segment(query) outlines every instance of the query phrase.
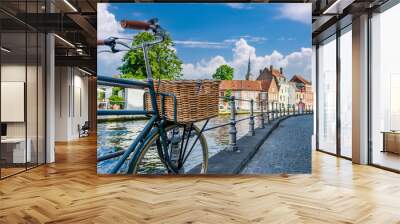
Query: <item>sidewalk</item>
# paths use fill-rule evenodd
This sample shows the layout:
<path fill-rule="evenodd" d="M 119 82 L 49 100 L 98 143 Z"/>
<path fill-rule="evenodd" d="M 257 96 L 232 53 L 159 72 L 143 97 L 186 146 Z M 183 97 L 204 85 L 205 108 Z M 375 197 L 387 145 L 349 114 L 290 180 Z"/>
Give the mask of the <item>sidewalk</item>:
<path fill-rule="evenodd" d="M 265 144 L 266 139 L 268 140 L 279 127 L 281 123 L 288 119 L 294 119 L 302 117 L 308 117 L 311 121 L 311 126 L 309 132 L 312 133 L 312 115 L 291 115 L 294 117 L 283 117 L 276 120 L 268 124 L 266 124 L 264 129 L 259 128 L 255 129 L 255 136 L 244 136 L 237 141 L 238 150 L 234 152 L 225 150 L 219 152 L 213 156 L 209 158 L 207 174 L 240 174 L 250 161 L 251 162 L 255 158 L 259 158 L 258 152 Z M 197 166 L 191 170 L 195 173 L 200 169 L 200 166 Z M 311 135 L 310 133 L 307 140 L 310 141 Z M 297 129 L 294 131 L 303 131 Z M 261 171 L 260 173 L 266 173 Z M 286 144 L 284 143 L 278 143 L 281 144 Z"/>
<path fill-rule="evenodd" d="M 253 158 L 245 167 L 241 173 L 246 174 L 267 174 L 286 173 L 290 174 L 297 173 L 311 173 L 311 138 L 313 127 L 313 120 L 312 116 L 299 116 L 295 117 L 289 118 L 281 122 L 279 126 L 262 145 Z"/>

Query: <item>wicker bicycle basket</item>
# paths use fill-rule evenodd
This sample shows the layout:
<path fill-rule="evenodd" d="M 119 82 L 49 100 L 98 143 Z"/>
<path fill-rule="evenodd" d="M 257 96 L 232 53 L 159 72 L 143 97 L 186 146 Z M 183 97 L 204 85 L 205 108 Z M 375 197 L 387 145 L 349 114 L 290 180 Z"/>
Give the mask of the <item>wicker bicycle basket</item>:
<path fill-rule="evenodd" d="M 158 86 L 158 81 L 154 82 L 156 92 L 161 93 L 157 95 L 157 107 L 160 115 L 164 114 L 167 120 L 174 121 L 174 99 L 173 94 L 176 98 L 176 122 L 184 124 L 188 123 L 192 123 L 218 116 L 219 90 L 219 81 L 213 80 L 182 80 L 174 81 L 162 80 Z M 146 110 L 152 110 L 150 94 L 146 91 L 145 96 L 145 106 Z M 164 97 L 164 107 L 163 109 L 161 101 L 163 93 L 170 95 Z"/>

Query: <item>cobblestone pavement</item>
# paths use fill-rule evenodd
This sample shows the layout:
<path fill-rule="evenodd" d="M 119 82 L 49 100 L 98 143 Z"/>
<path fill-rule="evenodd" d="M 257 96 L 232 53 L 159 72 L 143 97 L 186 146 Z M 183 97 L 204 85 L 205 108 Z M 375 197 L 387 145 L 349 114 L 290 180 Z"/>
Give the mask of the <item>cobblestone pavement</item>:
<path fill-rule="evenodd" d="M 311 140 L 313 125 L 313 118 L 310 114 L 309 116 L 301 116 L 289 118 L 281 122 L 279 126 L 262 145 L 259 150 L 252 159 L 245 167 L 242 172 L 245 174 L 269 174 L 284 173 L 288 174 L 299 173 L 311 173 Z"/>

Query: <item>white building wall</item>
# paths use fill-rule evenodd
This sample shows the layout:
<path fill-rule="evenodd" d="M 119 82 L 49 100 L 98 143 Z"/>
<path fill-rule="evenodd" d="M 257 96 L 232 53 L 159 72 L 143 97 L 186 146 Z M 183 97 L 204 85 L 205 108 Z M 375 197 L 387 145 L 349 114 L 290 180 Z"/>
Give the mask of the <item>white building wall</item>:
<path fill-rule="evenodd" d="M 127 109 L 143 109 L 143 100 L 144 90 L 140 89 L 126 89 L 126 93 L 125 97 Z"/>
<path fill-rule="evenodd" d="M 55 74 L 56 72 L 55 91 L 55 141 L 68 141 L 79 138 L 78 125 L 83 125 L 85 121 L 88 121 L 88 78 L 81 72 L 75 68 L 69 67 L 56 67 Z"/>

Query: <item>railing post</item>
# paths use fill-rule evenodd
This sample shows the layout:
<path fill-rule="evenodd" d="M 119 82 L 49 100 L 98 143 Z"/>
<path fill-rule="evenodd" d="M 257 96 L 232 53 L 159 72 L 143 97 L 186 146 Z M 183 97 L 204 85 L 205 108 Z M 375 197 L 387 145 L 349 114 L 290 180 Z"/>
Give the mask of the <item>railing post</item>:
<path fill-rule="evenodd" d="M 264 107 L 264 101 L 262 100 L 260 101 L 261 111 L 261 128 L 263 129 L 265 128 L 265 124 L 264 121 L 265 123 L 264 114 L 264 110 L 263 105 Z"/>
<path fill-rule="evenodd" d="M 252 98 L 250 101 L 250 112 L 249 127 L 249 131 L 248 135 L 250 136 L 254 136 L 255 135 L 254 128 L 254 101 Z"/>
<path fill-rule="evenodd" d="M 279 104 L 280 103 L 276 102 L 276 120 L 279 116 Z"/>
<path fill-rule="evenodd" d="M 282 111 L 284 117 L 286 114 L 285 104 L 283 102 L 282 105 Z"/>
<path fill-rule="evenodd" d="M 236 127 L 236 113 L 235 102 L 235 98 L 236 97 L 232 96 L 230 98 L 230 107 L 231 105 L 230 112 L 230 126 L 229 131 L 230 137 L 229 142 L 228 151 L 236 151 L 238 148 L 236 142 L 236 136 L 237 132 Z"/>
<path fill-rule="evenodd" d="M 272 121 L 275 120 L 275 105 L 274 107 L 275 103 L 276 102 L 271 102 L 271 119 Z"/>
<path fill-rule="evenodd" d="M 287 116 L 291 115 L 290 114 L 289 108 L 289 104 L 287 104 L 286 113 Z"/>

